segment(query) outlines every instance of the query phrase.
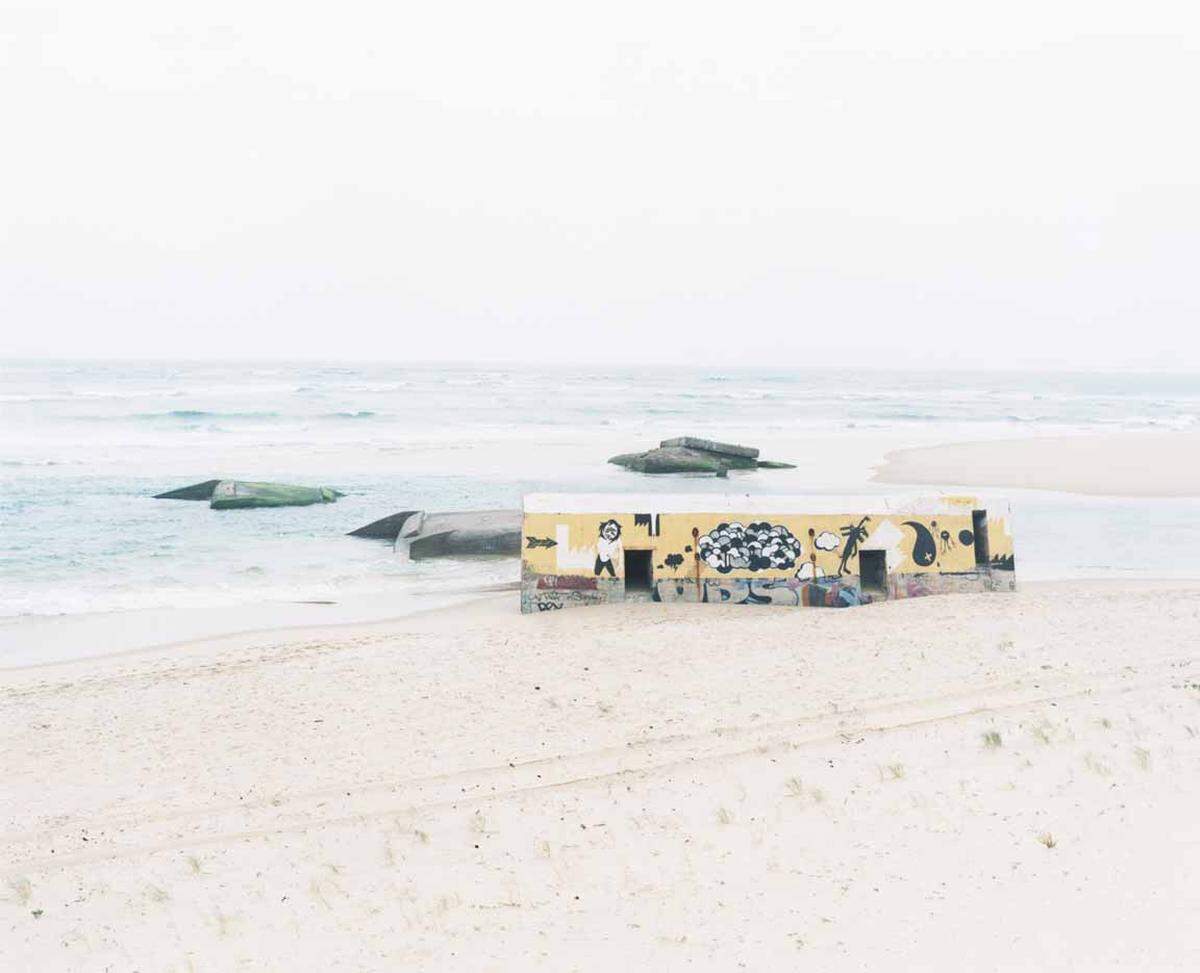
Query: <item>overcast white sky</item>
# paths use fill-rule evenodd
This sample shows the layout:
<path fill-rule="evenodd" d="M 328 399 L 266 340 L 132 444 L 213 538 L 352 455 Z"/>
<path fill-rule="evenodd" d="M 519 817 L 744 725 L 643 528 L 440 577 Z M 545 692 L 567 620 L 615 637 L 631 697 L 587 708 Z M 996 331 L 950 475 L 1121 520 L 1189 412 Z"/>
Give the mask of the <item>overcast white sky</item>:
<path fill-rule="evenodd" d="M 1193 2 L 817 3 L 436 3 L 0 2 L 0 354 L 163 357 L 469 358 L 542 361 L 727 362 L 785 365 L 1015 365 L 1200 369 L 1200 131 L 1200 7 Z"/>

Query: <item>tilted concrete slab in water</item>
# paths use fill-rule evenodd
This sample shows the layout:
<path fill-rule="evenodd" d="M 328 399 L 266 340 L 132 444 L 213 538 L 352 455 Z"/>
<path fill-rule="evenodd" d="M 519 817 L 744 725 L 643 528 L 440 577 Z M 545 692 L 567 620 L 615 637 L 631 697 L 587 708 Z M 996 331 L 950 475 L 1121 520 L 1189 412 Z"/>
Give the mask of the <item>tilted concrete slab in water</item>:
<path fill-rule="evenodd" d="M 213 479 L 189 486 L 169 491 L 155 495 L 154 499 L 172 499 L 197 501 L 202 500 L 210 500 L 215 488 L 221 481 Z"/>
<path fill-rule="evenodd" d="M 398 535 L 401 528 L 410 517 L 422 511 L 408 510 L 393 514 L 375 521 L 349 532 L 348 536 L 353 536 L 394 541 Z"/>
<path fill-rule="evenodd" d="M 496 555 L 516 556 L 520 553 L 521 537 L 521 510 L 479 510 L 445 512 L 403 511 L 376 521 L 350 532 L 350 536 L 384 539 L 394 541 L 397 550 L 405 550 L 413 560 L 441 557 Z"/>
<path fill-rule="evenodd" d="M 156 495 L 156 499 L 209 500 L 213 509 L 231 509 L 294 506 L 305 506 L 320 503 L 331 503 L 344 494 L 329 487 L 313 487 L 230 480 L 212 480 Z"/>

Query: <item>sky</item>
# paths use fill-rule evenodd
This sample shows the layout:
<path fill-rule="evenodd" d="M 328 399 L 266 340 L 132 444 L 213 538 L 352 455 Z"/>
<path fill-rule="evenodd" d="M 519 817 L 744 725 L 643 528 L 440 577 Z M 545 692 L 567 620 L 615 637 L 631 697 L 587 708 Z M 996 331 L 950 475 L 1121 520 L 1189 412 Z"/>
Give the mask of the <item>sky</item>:
<path fill-rule="evenodd" d="M 454 360 L 857 367 L 1200 369 L 1200 126 L 1200 9 L 1193 3 L 1063 2 L 655 3 L 340 3 L 0 2 L 0 356 Z"/>

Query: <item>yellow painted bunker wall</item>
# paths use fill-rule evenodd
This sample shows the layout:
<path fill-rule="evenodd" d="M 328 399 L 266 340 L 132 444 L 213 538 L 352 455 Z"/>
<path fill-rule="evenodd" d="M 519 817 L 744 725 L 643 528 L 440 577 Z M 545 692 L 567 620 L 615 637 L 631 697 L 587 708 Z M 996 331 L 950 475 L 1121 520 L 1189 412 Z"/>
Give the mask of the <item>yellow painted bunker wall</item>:
<path fill-rule="evenodd" d="M 976 564 L 971 498 L 959 498 L 959 509 L 936 513 L 739 514 L 731 512 L 639 514 L 616 510 L 603 513 L 525 512 L 522 548 L 522 610 L 547 610 L 568 604 L 624 600 L 624 551 L 650 551 L 654 585 L 652 600 L 731 601 L 739 603 L 830 604 L 829 589 L 836 588 L 834 602 L 848 604 L 950 591 L 1010 590 L 1015 586 L 1013 543 L 1007 515 L 988 513 L 989 560 L 985 565 Z M 860 587 L 858 553 L 864 550 L 886 551 L 888 591 L 871 597 Z M 620 530 L 616 541 L 603 544 L 601 528 L 613 522 Z M 734 538 L 735 557 L 729 558 L 720 540 Z M 597 562 L 602 551 L 612 551 L 612 568 Z"/>

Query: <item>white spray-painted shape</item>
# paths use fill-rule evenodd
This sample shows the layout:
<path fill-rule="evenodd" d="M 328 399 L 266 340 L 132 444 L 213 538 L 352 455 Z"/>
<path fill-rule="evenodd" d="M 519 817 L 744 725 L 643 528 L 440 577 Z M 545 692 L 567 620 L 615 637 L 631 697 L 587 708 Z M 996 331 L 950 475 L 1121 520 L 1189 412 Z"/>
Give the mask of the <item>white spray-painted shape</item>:
<path fill-rule="evenodd" d="M 905 537 L 904 532 L 889 520 L 884 520 L 875 527 L 860 546 L 859 550 L 885 550 L 887 569 L 889 573 L 900 570 L 907 560 L 909 556 L 904 553 L 900 546 Z"/>

